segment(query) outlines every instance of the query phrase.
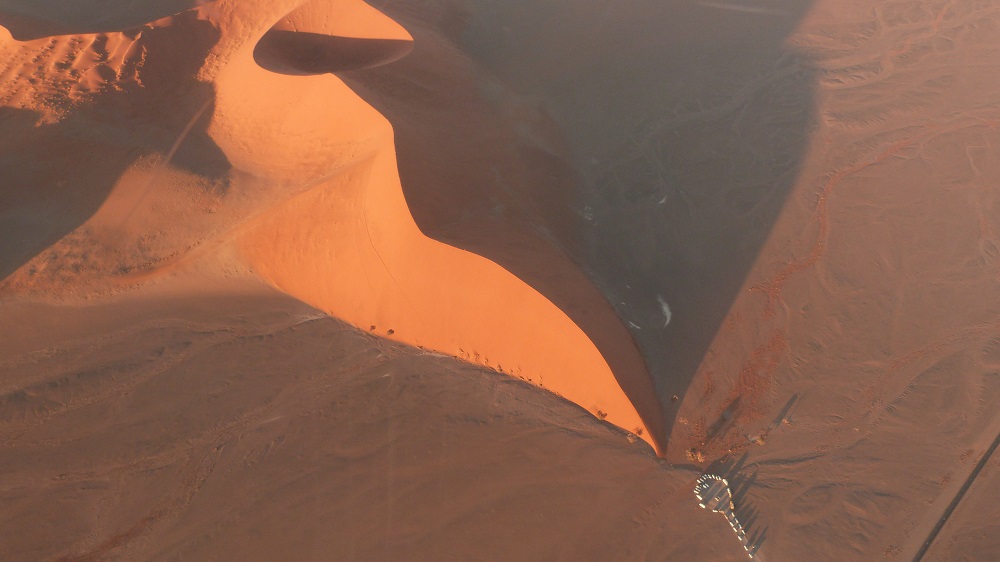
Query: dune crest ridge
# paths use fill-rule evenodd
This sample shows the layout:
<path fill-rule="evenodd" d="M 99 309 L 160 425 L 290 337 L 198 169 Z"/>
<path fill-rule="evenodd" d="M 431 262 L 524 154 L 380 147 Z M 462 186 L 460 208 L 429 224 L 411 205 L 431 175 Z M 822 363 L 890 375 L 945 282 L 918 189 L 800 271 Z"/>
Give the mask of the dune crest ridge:
<path fill-rule="evenodd" d="M 660 450 L 654 431 L 657 419 L 644 420 L 625 394 L 610 367 L 588 336 L 549 300 L 493 261 L 425 237 L 414 221 L 400 186 L 391 125 L 338 78 L 327 73 L 310 76 L 268 72 L 266 76 L 249 77 L 264 72 L 245 52 L 234 56 L 218 79 L 220 113 L 265 115 L 276 94 L 296 90 L 294 106 L 281 119 L 301 137 L 322 123 L 315 137 L 344 136 L 342 148 L 328 151 L 342 155 L 343 160 L 309 174 L 323 179 L 291 200 L 265 211 L 240 239 L 241 251 L 256 272 L 280 289 L 357 326 L 403 342 L 446 353 L 516 376 L 562 395 L 600 417 L 639 436 Z M 252 161 L 242 162 L 222 138 L 242 143 L 255 132 L 232 130 L 213 136 L 237 167 L 270 175 L 295 158 L 288 152 L 313 148 L 277 138 L 256 144 L 281 153 L 254 153 Z M 274 28 L 307 30 L 315 34 L 337 31 L 301 16 L 319 3 L 313 2 L 282 19 Z M 354 34 L 401 40 L 401 33 L 376 25 L 368 34 L 353 25 Z M 284 179 L 300 182 L 301 162 Z M 257 85 L 252 93 L 238 86 L 243 82 Z"/>
<path fill-rule="evenodd" d="M 619 381 L 639 381 L 652 389 L 647 373 L 638 371 L 617 377 L 590 338 L 550 300 L 493 261 L 425 237 L 414 221 L 400 185 L 391 124 L 331 72 L 380 65 L 405 55 L 412 41 L 405 29 L 359 0 L 219 0 L 133 30 L 103 32 L 97 43 L 120 37 L 139 38 L 128 59 L 128 89 L 118 83 L 126 77 L 121 69 L 94 74 L 93 84 L 75 102 L 91 108 L 107 97 L 116 101 L 104 109 L 139 113 L 138 122 L 153 122 L 179 134 L 176 140 L 145 148 L 162 158 L 151 173 L 139 174 L 133 161 L 117 175 L 150 177 L 115 189 L 131 189 L 133 204 L 101 207 L 100 224 L 114 226 L 116 212 L 131 226 L 147 218 L 160 224 L 157 241 L 175 264 L 177 252 L 197 254 L 201 263 L 234 248 L 253 272 L 286 293 L 361 328 L 389 338 L 485 365 L 555 392 L 650 443 L 661 454 L 665 447 L 660 412 L 637 412 Z M 185 147 L 193 138 L 203 146 L 182 168 L 197 177 L 209 170 L 224 181 L 217 192 L 202 194 L 212 200 L 194 219 L 186 202 L 172 202 L 172 222 L 140 207 L 147 197 L 155 200 L 180 166 Z M 193 28 L 208 46 L 199 69 L 160 58 L 169 40 L 180 41 Z M 158 267 L 165 260 L 153 257 L 137 269 Z M 202 46 L 193 40 L 181 50 L 190 55 Z M 73 39 L 37 39 L 76 47 Z M 92 202 L 104 202 L 108 194 L 95 189 Z M 59 22 L 59 31 L 74 30 L 72 22 Z M 33 94 L 20 97 L 27 107 Z M 119 255 L 129 244 L 118 242 Z M 85 218 L 80 232 L 92 226 Z M 93 26 L 81 24 L 79 34 Z"/>

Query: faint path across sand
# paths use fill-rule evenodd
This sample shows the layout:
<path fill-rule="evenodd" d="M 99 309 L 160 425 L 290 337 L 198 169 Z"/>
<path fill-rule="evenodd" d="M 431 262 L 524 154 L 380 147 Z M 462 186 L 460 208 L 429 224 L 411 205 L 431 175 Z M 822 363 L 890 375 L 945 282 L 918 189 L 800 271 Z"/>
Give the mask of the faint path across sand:
<path fill-rule="evenodd" d="M 923 522 L 915 528 L 898 559 L 918 562 L 922 560 L 956 508 L 1000 445 L 1000 416 L 997 416 L 989 426 L 973 444 L 977 448 L 986 447 L 985 451 L 964 480 L 954 479 L 930 507 Z"/>

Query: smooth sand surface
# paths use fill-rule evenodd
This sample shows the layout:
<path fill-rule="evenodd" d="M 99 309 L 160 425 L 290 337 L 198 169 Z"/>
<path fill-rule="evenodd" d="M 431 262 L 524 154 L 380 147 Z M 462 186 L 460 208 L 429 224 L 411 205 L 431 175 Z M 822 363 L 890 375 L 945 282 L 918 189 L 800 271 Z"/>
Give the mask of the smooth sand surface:
<path fill-rule="evenodd" d="M 0 558 L 7 560 L 462 560 L 606 560 L 672 556 L 689 559 L 740 560 L 725 549 L 727 529 L 687 499 L 697 471 L 669 468 L 579 407 L 511 377 L 444 356 L 397 344 L 351 327 L 259 283 L 186 276 L 110 302 L 88 305 L 5 302 L 2 306 L 0 421 L 0 504 L 5 523 L 0 530 Z"/>
<path fill-rule="evenodd" d="M 1 558 L 21 559 L 670 560 L 746 560 L 723 517 L 698 509 L 690 489 L 703 470 L 727 477 L 741 523 L 762 560 L 996 560 L 997 403 L 1000 398 L 1000 180 L 1000 10 L 993 2 L 895 1 L 652 2 L 415 0 L 376 3 L 396 24 L 357 2 L 220 2 L 147 5 L 148 22 L 95 18 L 97 0 L 54 12 L 37 3 L 4 0 L 0 41 L 0 444 Z M 642 423 L 663 460 L 635 436 Z"/>

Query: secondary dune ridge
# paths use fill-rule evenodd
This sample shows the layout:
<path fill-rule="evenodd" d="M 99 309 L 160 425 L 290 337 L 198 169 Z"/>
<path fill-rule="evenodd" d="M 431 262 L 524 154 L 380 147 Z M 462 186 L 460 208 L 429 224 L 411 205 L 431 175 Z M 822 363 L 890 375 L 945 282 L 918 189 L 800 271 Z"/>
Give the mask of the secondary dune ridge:
<path fill-rule="evenodd" d="M 662 411 L 638 350 L 595 290 L 588 298 L 616 328 L 600 340 L 603 350 L 613 350 L 613 361 L 557 305 L 492 261 L 425 237 L 413 221 L 396 172 L 392 130 L 387 121 L 330 72 L 368 67 L 396 60 L 410 50 L 410 34 L 361 1 L 262 1 L 250 2 L 208 2 L 137 28 L 133 22 L 48 21 L 14 1 L 5 6 L 11 36 L 3 44 L 12 61 L 6 68 L 5 106 L 24 118 L 20 124 L 30 142 L 17 156 L 31 156 L 55 139 L 68 140 L 72 151 L 53 159 L 53 172 L 41 179 L 25 173 L 8 194 L 14 210 L 49 213 L 51 220 L 3 225 L 22 245 L 5 258 L 5 293 L 87 293 L 172 273 L 182 264 L 224 263 L 228 274 L 246 267 L 282 290 L 341 319 L 390 338 L 476 362 L 550 390 L 665 451 Z M 71 181 L 75 192 L 63 208 L 45 208 Z M 80 178 L 83 154 L 104 164 Z M 97 123 L 112 130 L 82 130 Z M 101 279 L 110 270 L 121 278 Z"/>

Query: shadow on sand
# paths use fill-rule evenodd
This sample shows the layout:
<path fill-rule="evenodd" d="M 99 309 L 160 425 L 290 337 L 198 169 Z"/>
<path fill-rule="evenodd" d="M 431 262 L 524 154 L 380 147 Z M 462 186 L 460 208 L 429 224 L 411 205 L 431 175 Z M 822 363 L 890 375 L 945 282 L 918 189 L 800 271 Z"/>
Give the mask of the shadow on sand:
<path fill-rule="evenodd" d="M 749 456 L 745 453 L 739 457 L 729 457 L 713 462 L 705 472 L 723 477 L 729 482 L 736 517 L 747 536 L 748 552 L 752 555 L 757 554 L 766 540 L 768 528 L 761 519 L 760 512 L 748 497 L 748 492 L 754 485 L 757 479 L 757 471 L 749 472 L 745 466 Z"/>
<path fill-rule="evenodd" d="M 621 352 L 620 341 L 603 337 L 609 317 L 593 311 L 609 302 L 639 347 L 656 386 L 669 436 L 684 396 L 779 215 L 798 174 L 814 113 L 814 69 L 808 58 L 786 43 L 813 0 L 784 0 L 758 12 L 725 3 L 659 2 L 622 5 L 601 0 L 561 0 L 494 2 L 471 0 L 476 9 L 466 11 L 451 3 L 439 10 L 414 10 L 389 2 L 372 4 L 406 26 L 416 40 L 414 53 L 390 67 L 348 77 L 348 81 L 394 123 L 403 188 L 420 228 L 432 238 L 472 251 L 499 263 L 553 301 L 587 333 L 610 362 Z M 454 43 L 460 40 L 489 71 L 474 71 Z M 479 88 L 464 87 L 455 76 L 473 76 Z M 714 429 L 717 436 L 728 430 L 734 411 Z M 561 266 L 571 260 L 581 277 Z M 512 97 L 530 108 L 511 107 Z M 517 118 L 534 110 L 535 120 Z M 599 294 L 581 285 L 599 286 Z"/>
<path fill-rule="evenodd" d="M 128 80 L 111 82 L 104 88 L 67 104 L 70 108 L 56 120 L 42 120 L 36 111 L 6 107 L 0 108 L 0 174 L 5 179 L 0 187 L 0 238 L 6 242 L 0 247 L 0 283 L 28 261 L 87 221 L 103 204 L 126 169 L 138 159 L 151 154 L 171 155 L 170 164 L 178 168 L 225 184 L 231 164 L 205 131 L 215 99 L 214 87 L 194 79 L 207 51 L 219 40 L 218 29 L 188 13 L 177 16 L 184 22 L 176 27 L 145 28 L 132 36 L 143 46 L 143 83 Z M 82 42 L 97 62 L 93 70 L 115 81 L 115 70 L 103 65 L 109 56 L 106 36 L 98 35 L 90 42 Z M 170 49 L 180 29 L 188 48 Z M 171 107 L 163 107 L 163 100 L 173 100 Z"/>

